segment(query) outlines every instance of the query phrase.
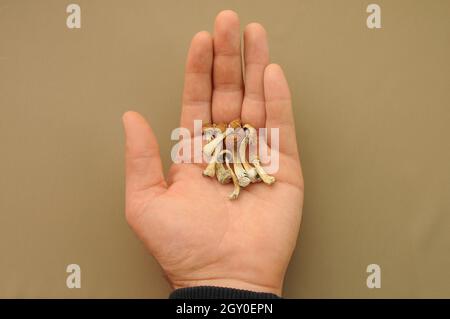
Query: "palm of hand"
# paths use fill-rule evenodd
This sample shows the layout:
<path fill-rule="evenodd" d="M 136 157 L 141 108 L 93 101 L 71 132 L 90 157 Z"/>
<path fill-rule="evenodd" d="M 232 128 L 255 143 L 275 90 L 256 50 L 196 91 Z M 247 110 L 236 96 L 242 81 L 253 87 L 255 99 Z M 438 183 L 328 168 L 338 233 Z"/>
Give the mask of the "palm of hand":
<path fill-rule="evenodd" d="M 263 63 L 246 63 L 246 95 L 239 100 L 239 92 L 234 92 L 232 86 L 233 72 L 241 74 L 241 65 L 230 61 L 231 54 L 213 54 L 211 37 L 203 32 L 194 36 L 188 56 L 181 125 L 191 129 L 194 119 L 201 119 L 207 122 L 226 122 L 239 117 L 257 127 L 278 127 L 280 131 L 280 170 L 275 174 L 277 181 L 274 185 L 253 184 L 242 190 L 238 200 L 230 201 L 227 196 L 232 190 L 232 185 L 220 185 L 217 180 L 201 176 L 204 165 L 192 164 L 173 164 L 166 181 L 162 175 L 158 147 L 153 134 L 143 118 L 133 112 L 125 113 L 124 120 L 127 138 L 127 220 L 160 264 L 173 287 L 207 285 L 223 286 L 281 294 L 284 273 L 295 245 L 300 222 L 303 197 L 303 183 L 297 149 L 288 87 L 280 67 Z M 233 42 L 239 29 L 236 14 L 227 11 L 219 14 L 216 23 L 214 50 L 236 47 Z M 247 27 L 245 36 L 246 52 L 246 62 L 268 60 L 268 51 L 263 50 L 266 43 L 264 30 L 260 25 L 252 24 Z M 214 87 L 208 87 L 208 77 L 213 79 Z"/>

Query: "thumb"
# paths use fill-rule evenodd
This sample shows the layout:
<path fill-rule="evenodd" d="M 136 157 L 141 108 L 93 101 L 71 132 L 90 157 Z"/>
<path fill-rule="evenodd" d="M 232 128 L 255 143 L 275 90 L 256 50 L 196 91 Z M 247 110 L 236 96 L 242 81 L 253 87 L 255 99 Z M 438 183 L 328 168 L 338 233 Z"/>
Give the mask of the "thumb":
<path fill-rule="evenodd" d="M 157 141 L 151 128 L 145 119 L 137 112 L 129 111 L 124 114 L 122 118 L 125 131 L 126 141 L 126 188 L 128 194 L 138 192 L 151 190 L 154 193 L 162 191 L 166 189 L 167 185 L 163 175 L 161 160 Z"/>

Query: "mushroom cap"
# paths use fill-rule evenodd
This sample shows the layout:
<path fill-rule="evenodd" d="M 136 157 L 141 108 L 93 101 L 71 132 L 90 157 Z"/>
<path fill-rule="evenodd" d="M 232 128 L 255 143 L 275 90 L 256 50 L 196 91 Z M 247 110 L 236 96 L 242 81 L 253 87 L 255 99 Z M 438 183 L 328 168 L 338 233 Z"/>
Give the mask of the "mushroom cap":
<path fill-rule="evenodd" d="M 202 130 L 204 131 L 214 127 L 213 124 L 209 123 L 204 123 L 202 126 Z"/>
<path fill-rule="evenodd" d="M 241 121 L 240 119 L 236 119 L 234 120 L 229 123 L 229 127 L 233 128 L 234 129 L 240 127 L 241 127 Z"/>
<path fill-rule="evenodd" d="M 220 124 L 215 124 L 215 128 L 220 130 L 222 133 L 226 131 L 227 125 L 224 123 L 218 123 Z"/>

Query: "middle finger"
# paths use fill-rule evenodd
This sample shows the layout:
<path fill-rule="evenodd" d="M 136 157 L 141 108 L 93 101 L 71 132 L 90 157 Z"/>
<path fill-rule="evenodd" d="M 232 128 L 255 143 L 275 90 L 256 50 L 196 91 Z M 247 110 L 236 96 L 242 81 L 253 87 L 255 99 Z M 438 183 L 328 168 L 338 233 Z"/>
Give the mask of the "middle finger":
<path fill-rule="evenodd" d="M 243 83 L 241 62 L 240 35 L 239 19 L 237 13 L 227 10 L 219 13 L 216 18 L 214 32 L 214 51 L 213 74 L 212 118 L 214 123 L 229 122 L 240 117 L 243 97 Z"/>

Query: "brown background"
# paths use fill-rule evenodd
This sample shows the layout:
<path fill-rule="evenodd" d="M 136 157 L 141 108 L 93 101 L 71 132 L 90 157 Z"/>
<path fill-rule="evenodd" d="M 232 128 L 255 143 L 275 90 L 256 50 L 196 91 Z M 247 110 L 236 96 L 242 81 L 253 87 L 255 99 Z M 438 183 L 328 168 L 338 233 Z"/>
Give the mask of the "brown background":
<path fill-rule="evenodd" d="M 234 9 L 240 14 L 243 25 L 257 20 L 266 26 L 270 38 L 272 61 L 284 66 L 293 94 L 298 137 L 306 184 L 304 216 L 299 243 L 288 272 L 285 288 L 286 297 L 450 297 L 450 124 L 450 1 L 373 1 L 382 7 L 382 30 L 369 30 L 366 26 L 366 8 L 370 1 L 298 1 L 174 1 L 76 1 L 82 8 L 82 29 L 70 31 L 66 26 L 66 6 L 71 2 L 58 0 L 32 1 L 0 0 L 0 297 L 166 297 L 169 291 L 157 265 L 140 244 L 124 221 L 123 135 L 120 118 L 125 109 L 141 111 L 151 122 L 160 142 L 166 169 L 170 161 L 170 131 L 177 126 L 185 55 L 191 37 L 195 32 L 206 29 L 211 31 L 215 15 L 222 9 Z M 82 270 L 82 288 L 69 290 L 66 286 L 66 264 L 78 263 Z M 380 264 L 382 271 L 382 289 L 366 288 L 366 266 L 372 263 Z"/>

